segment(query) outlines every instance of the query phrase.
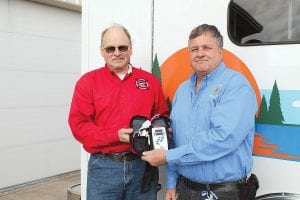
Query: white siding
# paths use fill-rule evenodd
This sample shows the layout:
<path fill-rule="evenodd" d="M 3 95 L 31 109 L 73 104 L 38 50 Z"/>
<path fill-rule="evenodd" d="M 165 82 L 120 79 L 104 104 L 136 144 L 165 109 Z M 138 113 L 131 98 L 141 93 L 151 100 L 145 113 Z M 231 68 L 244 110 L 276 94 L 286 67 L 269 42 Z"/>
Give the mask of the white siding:
<path fill-rule="evenodd" d="M 0 0 L 0 7 L 0 123 L 0 188 L 6 187 L 78 169 L 80 168 L 80 145 L 73 139 L 67 123 L 68 112 L 74 85 L 80 74 L 80 40 L 81 18 L 80 13 L 23 0 Z"/>

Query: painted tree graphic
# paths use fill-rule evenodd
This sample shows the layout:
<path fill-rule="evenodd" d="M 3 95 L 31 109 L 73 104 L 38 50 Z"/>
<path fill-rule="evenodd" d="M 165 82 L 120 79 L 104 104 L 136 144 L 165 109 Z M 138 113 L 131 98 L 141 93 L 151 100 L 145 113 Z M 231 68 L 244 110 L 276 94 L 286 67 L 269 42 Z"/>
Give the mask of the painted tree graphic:
<path fill-rule="evenodd" d="M 269 112 L 268 110 L 269 119 L 269 123 L 276 124 L 283 124 L 284 119 L 281 108 L 280 103 L 280 96 L 279 91 L 278 89 L 276 79 L 274 83 L 270 99 Z"/>
<path fill-rule="evenodd" d="M 276 80 L 275 81 L 271 94 L 270 99 L 269 106 L 267 109 L 267 103 L 264 95 L 263 95 L 259 111 L 259 114 L 257 118 L 256 117 L 256 122 L 260 123 L 279 124 L 283 124 L 284 119 L 281 108 L 280 100 L 280 96 Z"/>
<path fill-rule="evenodd" d="M 157 77 L 160 82 L 162 82 L 161 73 L 159 64 L 157 56 L 157 54 L 155 54 L 155 56 L 154 60 L 152 64 L 152 74 L 153 74 Z M 172 105 L 171 101 L 170 101 L 169 97 L 167 97 L 167 101 L 166 99 L 170 112 L 171 111 Z"/>
<path fill-rule="evenodd" d="M 167 100 L 167 103 L 168 107 L 171 112 L 172 107 L 172 103 L 170 99 L 169 98 L 168 96 L 166 102 Z"/>
<path fill-rule="evenodd" d="M 153 74 L 159 79 L 160 83 L 162 79 L 161 77 L 161 73 L 159 63 L 157 58 L 157 54 L 155 54 L 155 56 L 154 60 L 152 64 L 152 74 Z"/>
<path fill-rule="evenodd" d="M 268 111 L 267 104 L 266 100 L 265 95 L 263 95 L 262 100 L 260 105 L 259 114 L 256 120 L 256 122 L 261 123 L 268 123 Z"/>

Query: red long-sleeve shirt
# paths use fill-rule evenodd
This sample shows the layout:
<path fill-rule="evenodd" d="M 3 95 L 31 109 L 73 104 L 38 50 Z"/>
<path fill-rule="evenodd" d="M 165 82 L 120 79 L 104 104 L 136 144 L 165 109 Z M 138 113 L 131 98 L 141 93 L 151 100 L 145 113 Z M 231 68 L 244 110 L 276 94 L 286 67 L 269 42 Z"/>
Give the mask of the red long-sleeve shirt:
<path fill-rule="evenodd" d="M 151 74 L 145 71 L 132 67 L 132 73 L 126 75 L 124 79 L 122 80 L 106 66 L 87 73 L 80 78 L 76 84 L 71 105 L 69 116 L 69 124 L 74 136 L 83 146 L 86 151 L 90 153 L 102 152 L 103 153 L 131 151 L 130 145 L 119 141 L 118 132 L 121 128 L 129 128 L 131 118 L 136 115 L 144 116 L 150 119 L 153 115 L 158 114 L 168 115 L 168 107 L 159 81 Z"/>

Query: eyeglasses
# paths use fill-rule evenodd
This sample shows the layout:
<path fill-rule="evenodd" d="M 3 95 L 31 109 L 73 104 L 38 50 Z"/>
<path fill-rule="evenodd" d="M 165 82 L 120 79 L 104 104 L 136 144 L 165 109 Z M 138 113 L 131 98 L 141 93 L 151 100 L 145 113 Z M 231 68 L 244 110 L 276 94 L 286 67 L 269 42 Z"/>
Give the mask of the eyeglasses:
<path fill-rule="evenodd" d="M 116 47 L 114 46 L 109 46 L 104 48 L 106 52 L 107 53 L 111 53 L 115 52 L 115 51 L 117 47 L 118 51 L 123 52 L 129 51 L 128 50 L 130 46 L 125 45 L 121 45 Z"/>

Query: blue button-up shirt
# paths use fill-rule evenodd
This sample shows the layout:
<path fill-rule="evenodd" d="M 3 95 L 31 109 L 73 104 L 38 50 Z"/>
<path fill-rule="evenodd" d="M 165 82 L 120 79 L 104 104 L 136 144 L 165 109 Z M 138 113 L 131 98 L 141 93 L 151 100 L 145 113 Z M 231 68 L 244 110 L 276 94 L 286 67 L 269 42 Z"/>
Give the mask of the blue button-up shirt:
<path fill-rule="evenodd" d="M 195 88 L 198 75 L 194 74 L 186 81 L 181 84 L 176 92 L 173 102 L 171 114 L 173 137 L 175 148 L 168 150 L 166 155 L 167 163 L 167 188 L 175 188 L 178 174 L 197 182 L 204 183 L 214 183 L 228 181 L 238 180 L 245 177 L 250 171 L 253 165 L 252 152 L 255 128 L 255 114 L 257 110 L 257 103 L 256 96 L 253 89 L 247 79 L 241 74 L 235 71 L 228 69 L 223 62 L 212 72 L 203 79 L 198 93 Z"/>

